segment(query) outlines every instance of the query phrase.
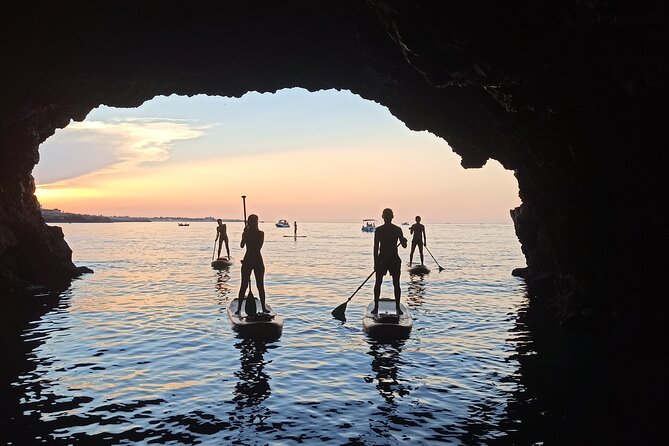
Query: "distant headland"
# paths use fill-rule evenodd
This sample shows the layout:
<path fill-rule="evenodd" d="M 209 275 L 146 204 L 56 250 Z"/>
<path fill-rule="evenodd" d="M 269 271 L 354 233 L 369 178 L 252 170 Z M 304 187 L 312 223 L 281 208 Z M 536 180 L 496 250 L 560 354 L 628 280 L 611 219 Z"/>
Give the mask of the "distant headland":
<path fill-rule="evenodd" d="M 84 214 L 65 212 L 58 209 L 42 209 L 42 216 L 47 223 L 103 223 L 126 222 L 215 222 L 216 218 L 210 216 L 198 218 L 188 217 L 143 217 L 121 216 L 109 216 Z M 237 219 L 221 219 L 227 222 L 243 222 L 243 220 Z"/>

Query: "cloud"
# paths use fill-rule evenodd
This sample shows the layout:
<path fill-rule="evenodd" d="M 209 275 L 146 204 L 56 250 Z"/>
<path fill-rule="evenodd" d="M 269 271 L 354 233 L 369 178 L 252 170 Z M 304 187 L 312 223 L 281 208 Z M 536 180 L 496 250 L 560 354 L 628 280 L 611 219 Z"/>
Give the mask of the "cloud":
<path fill-rule="evenodd" d="M 36 182 L 43 188 L 51 188 L 65 187 L 74 182 L 89 180 L 93 178 L 138 170 L 148 163 L 157 163 L 167 161 L 177 141 L 195 139 L 204 135 L 210 126 L 196 126 L 192 121 L 160 118 L 114 118 L 107 121 L 94 121 L 74 122 L 45 142 L 40 149 L 42 159 L 34 171 Z"/>

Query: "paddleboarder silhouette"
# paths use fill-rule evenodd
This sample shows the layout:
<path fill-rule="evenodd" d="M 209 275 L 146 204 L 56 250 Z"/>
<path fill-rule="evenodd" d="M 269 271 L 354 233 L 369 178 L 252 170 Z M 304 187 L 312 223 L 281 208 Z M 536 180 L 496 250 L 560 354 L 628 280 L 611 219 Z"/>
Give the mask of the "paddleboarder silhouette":
<path fill-rule="evenodd" d="M 246 252 L 242 261 L 241 272 L 241 283 L 238 298 L 239 303 L 235 314 L 240 314 L 241 307 L 245 294 L 250 282 L 251 271 L 255 277 L 263 313 L 270 313 L 266 307 L 265 302 L 264 278 L 265 268 L 261 251 L 264 241 L 264 232 L 258 229 L 258 217 L 255 213 L 248 216 L 248 222 L 243 232 L 240 244 L 241 249 L 246 247 Z"/>
<path fill-rule="evenodd" d="M 413 234 L 411 245 L 410 258 L 409 266 L 412 266 L 413 257 L 415 249 L 417 245 L 419 249 L 420 260 L 420 264 L 424 266 L 424 261 L 423 246 L 426 246 L 426 237 L 425 226 L 421 222 L 421 217 L 416 215 L 415 219 L 416 223 L 413 224 L 410 228 L 410 233 Z"/>
<path fill-rule="evenodd" d="M 402 228 L 391 223 L 394 216 L 393 211 L 389 208 L 385 208 L 382 213 L 384 224 L 377 227 L 375 231 L 374 240 L 374 261 L 376 277 L 376 281 L 374 287 L 374 307 L 371 313 L 375 314 L 378 313 L 378 306 L 380 295 L 381 284 L 386 273 L 390 273 L 393 283 L 396 311 L 398 315 L 404 314 L 400 308 L 400 298 L 401 294 L 400 281 L 401 260 L 397 251 L 399 244 L 401 244 L 403 248 L 407 248 L 407 240 L 403 235 Z"/>
<path fill-rule="evenodd" d="M 218 258 L 220 258 L 221 251 L 223 242 L 225 242 L 225 245 L 228 259 L 230 258 L 229 241 L 227 234 L 227 228 L 226 224 L 223 224 L 221 219 L 217 219 L 218 226 L 217 227 L 217 231 L 216 240 L 218 240 Z"/>

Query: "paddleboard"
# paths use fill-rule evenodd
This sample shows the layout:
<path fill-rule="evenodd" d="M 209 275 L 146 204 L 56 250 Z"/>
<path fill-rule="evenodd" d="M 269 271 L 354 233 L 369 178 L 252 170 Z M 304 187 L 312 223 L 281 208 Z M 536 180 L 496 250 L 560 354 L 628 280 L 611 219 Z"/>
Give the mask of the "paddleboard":
<path fill-rule="evenodd" d="M 413 325 L 413 320 L 407 307 L 401 302 L 400 307 L 404 314 L 397 316 L 394 299 L 379 299 L 378 313 L 375 315 L 371 313 L 374 306 L 374 301 L 370 302 L 366 308 L 362 323 L 364 331 L 371 337 L 378 339 L 396 339 L 408 337 Z"/>
<path fill-rule="evenodd" d="M 211 262 L 212 269 L 213 268 L 218 269 L 227 268 L 231 266 L 234 262 L 234 260 L 232 257 L 229 259 L 226 257 L 219 257 L 219 258 Z"/>
<path fill-rule="evenodd" d="M 429 268 L 423 265 L 419 264 L 409 267 L 409 273 L 412 274 L 429 274 L 430 272 Z"/>
<path fill-rule="evenodd" d="M 281 336 L 284 322 L 284 318 L 276 314 L 270 305 L 265 305 L 270 312 L 265 314 L 260 312 L 255 315 L 247 315 L 245 311 L 245 302 L 243 302 L 240 314 L 234 314 L 238 306 L 239 299 L 235 297 L 228 305 L 227 310 L 227 314 L 232 326 L 233 330 L 243 337 L 270 340 L 277 339 Z M 261 307 L 260 299 L 255 297 L 256 307 L 259 311 Z"/>

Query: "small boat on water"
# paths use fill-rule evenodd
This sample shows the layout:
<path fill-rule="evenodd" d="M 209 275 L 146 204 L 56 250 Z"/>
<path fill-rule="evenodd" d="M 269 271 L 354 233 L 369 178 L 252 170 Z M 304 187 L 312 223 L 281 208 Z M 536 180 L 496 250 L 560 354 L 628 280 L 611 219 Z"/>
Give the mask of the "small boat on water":
<path fill-rule="evenodd" d="M 178 223 L 178 226 L 189 226 L 189 223 Z"/>
<path fill-rule="evenodd" d="M 413 320 L 407 307 L 401 302 L 400 307 L 403 313 L 402 315 L 396 315 L 395 299 L 379 299 L 378 314 L 371 314 L 375 303 L 372 301 L 367 305 L 362 322 L 364 331 L 371 337 L 380 340 L 402 339 L 407 337 L 411 331 L 413 324 Z"/>
<path fill-rule="evenodd" d="M 277 228 L 278 227 L 282 228 L 286 228 L 290 227 L 290 225 L 287 220 L 283 219 L 281 219 L 275 224 Z"/>
<path fill-rule="evenodd" d="M 229 268 L 234 262 L 233 258 L 231 256 L 230 258 L 226 257 L 219 257 L 219 258 L 211 262 L 211 264 L 212 268 L 216 269 L 220 269 Z"/>
<path fill-rule="evenodd" d="M 376 220 L 374 219 L 363 219 L 362 224 L 362 228 L 360 229 L 364 232 L 374 232 L 376 228 Z"/>
<path fill-rule="evenodd" d="M 265 313 L 259 312 L 252 315 L 248 315 L 245 310 L 245 302 L 243 302 L 240 314 L 235 314 L 238 305 L 239 299 L 235 298 L 228 304 L 227 311 L 228 317 L 232 325 L 232 329 L 242 337 L 249 338 L 267 340 L 273 340 L 277 339 L 281 336 L 284 323 L 284 318 L 278 315 L 269 304 L 265 304 L 270 313 Z M 260 310 L 261 306 L 260 299 L 255 297 L 251 297 L 255 299 L 256 309 Z"/>

